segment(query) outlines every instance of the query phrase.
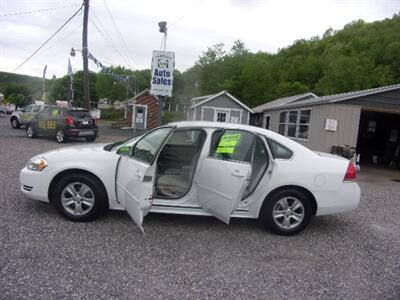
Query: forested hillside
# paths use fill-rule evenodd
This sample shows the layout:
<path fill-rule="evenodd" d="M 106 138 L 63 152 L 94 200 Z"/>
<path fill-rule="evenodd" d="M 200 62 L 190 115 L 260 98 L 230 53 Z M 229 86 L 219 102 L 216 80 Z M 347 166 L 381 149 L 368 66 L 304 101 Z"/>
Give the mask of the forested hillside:
<path fill-rule="evenodd" d="M 400 16 L 396 14 L 393 18 L 371 23 L 356 21 L 349 24 L 339 31 L 327 30 L 322 37 L 315 37 L 308 40 L 299 40 L 289 47 L 279 50 L 277 54 L 271 54 L 264 52 L 250 53 L 242 42 L 237 41 L 232 49 L 226 52 L 222 44 L 211 47 L 200 57 L 195 66 L 182 74 L 184 82 L 184 92 L 189 96 L 193 94 L 208 94 L 226 89 L 249 105 L 254 106 L 276 98 L 310 91 L 320 95 L 332 94 L 393 84 L 400 83 Z"/>
<path fill-rule="evenodd" d="M 354 21 L 338 31 L 328 29 L 322 36 L 299 40 L 289 47 L 281 49 L 275 54 L 264 52 L 251 53 L 242 41 L 236 41 L 232 49 L 226 49 L 222 43 L 209 47 L 199 58 L 193 67 L 183 72 L 175 71 L 174 92 L 174 101 L 184 101 L 194 96 L 209 94 L 225 89 L 252 107 L 276 98 L 310 91 L 320 95 L 325 95 L 400 83 L 400 16 L 396 15 L 390 19 L 369 23 L 362 21 Z M 114 73 L 131 76 L 128 84 L 115 83 L 110 76 L 99 73 L 91 73 L 91 89 L 92 101 L 101 98 L 109 98 L 119 100 L 129 97 L 149 86 L 150 78 L 150 70 L 131 71 L 121 67 L 113 67 Z M 0 91 L 4 90 L 6 84 L 17 83 L 29 86 L 30 93 L 41 92 L 40 78 L 2 73 L 0 77 Z M 50 101 L 66 98 L 68 81 L 64 78 L 49 80 L 48 84 Z M 82 99 L 82 72 L 75 74 L 75 94 L 77 101 Z M 265 36 L 260 38 L 269 39 Z"/>

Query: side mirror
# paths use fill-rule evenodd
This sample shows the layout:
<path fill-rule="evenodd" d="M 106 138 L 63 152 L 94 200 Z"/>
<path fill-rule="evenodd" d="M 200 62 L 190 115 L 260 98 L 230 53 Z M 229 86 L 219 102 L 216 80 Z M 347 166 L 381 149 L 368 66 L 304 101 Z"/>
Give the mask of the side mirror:
<path fill-rule="evenodd" d="M 132 147 L 130 146 L 123 146 L 117 150 L 117 154 L 122 155 L 130 156 L 132 151 Z"/>

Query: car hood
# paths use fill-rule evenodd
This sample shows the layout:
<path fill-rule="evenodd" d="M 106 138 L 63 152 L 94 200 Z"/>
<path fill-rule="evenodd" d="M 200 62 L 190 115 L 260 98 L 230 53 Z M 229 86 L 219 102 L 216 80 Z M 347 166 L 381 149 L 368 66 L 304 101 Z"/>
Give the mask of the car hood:
<path fill-rule="evenodd" d="M 95 144 L 89 144 L 74 146 L 64 147 L 56 149 L 43 153 L 41 156 L 45 157 L 49 161 L 55 160 L 60 161 L 88 160 L 99 160 L 104 156 L 108 156 L 116 153 L 106 151 L 102 148 L 107 144 L 105 143 L 99 143 Z"/>

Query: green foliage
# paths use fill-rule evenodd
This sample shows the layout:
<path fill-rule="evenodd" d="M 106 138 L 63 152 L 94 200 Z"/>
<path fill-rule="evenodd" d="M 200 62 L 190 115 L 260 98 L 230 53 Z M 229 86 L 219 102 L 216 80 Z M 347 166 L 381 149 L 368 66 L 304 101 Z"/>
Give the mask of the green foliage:
<path fill-rule="evenodd" d="M 124 115 L 124 110 L 108 109 L 101 109 L 101 119 L 107 120 L 111 120 L 115 121 L 123 119 Z"/>
<path fill-rule="evenodd" d="M 162 118 L 162 124 L 166 124 L 172 122 L 185 120 L 186 118 L 185 114 L 182 112 L 164 111 Z"/>
<path fill-rule="evenodd" d="M 17 108 L 18 107 L 22 107 L 27 105 L 28 104 L 24 95 L 22 94 L 17 94 L 11 93 L 11 95 L 10 93 L 6 99 L 11 103 L 15 104 Z"/>

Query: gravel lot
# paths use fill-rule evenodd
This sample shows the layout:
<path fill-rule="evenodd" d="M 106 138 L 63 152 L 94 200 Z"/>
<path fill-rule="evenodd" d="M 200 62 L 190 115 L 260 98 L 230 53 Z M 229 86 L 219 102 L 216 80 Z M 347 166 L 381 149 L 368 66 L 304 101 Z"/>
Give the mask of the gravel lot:
<path fill-rule="evenodd" d="M 51 205 L 27 200 L 20 194 L 18 177 L 19 171 L 31 156 L 60 146 L 53 140 L 44 138 L 27 140 L 24 130 L 11 129 L 6 116 L 0 115 L 0 239 L 0 298 L 40 298 L 44 299 L 65 298 L 111 299 L 146 298 L 263 298 L 276 299 L 280 298 L 303 299 L 317 298 L 332 299 L 400 299 L 400 183 L 388 180 L 387 176 L 400 179 L 400 172 L 366 172 L 360 174 L 360 183 L 363 195 L 359 208 L 352 212 L 339 215 L 315 218 L 306 231 L 294 237 L 281 237 L 265 232 L 255 220 L 235 220 L 228 226 L 213 218 L 151 214 L 145 219 L 144 226 L 147 235 L 143 237 L 125 212 L 110 212 L 105 216 L 89 223 L 78 223 L 68 222 L 58 215 Z M 98 142 L 122 139 L 116 135 L 99 137 Z M 73 142 L 66 145 L 81 143 Z"/>

